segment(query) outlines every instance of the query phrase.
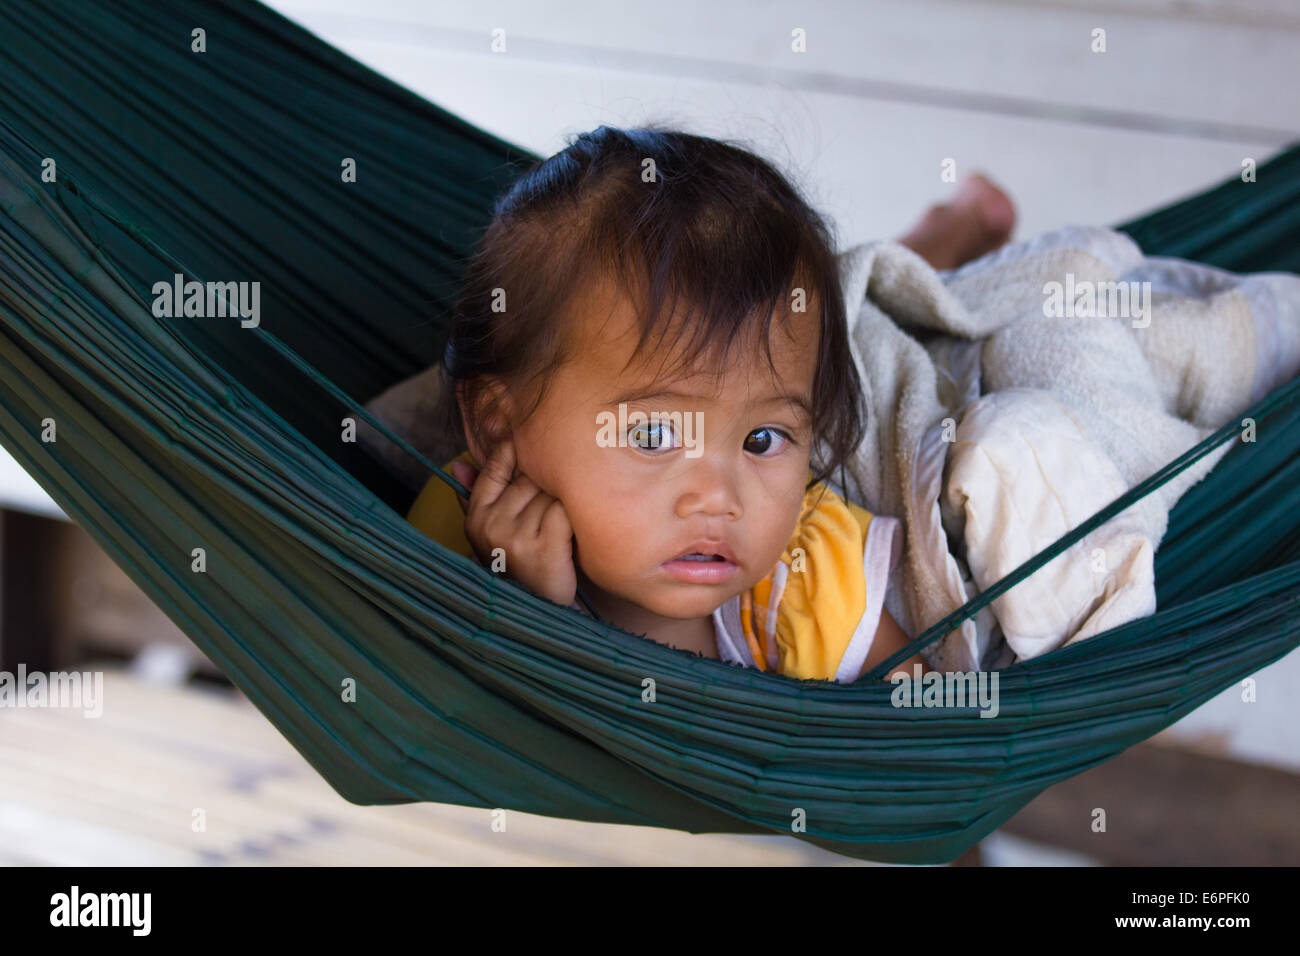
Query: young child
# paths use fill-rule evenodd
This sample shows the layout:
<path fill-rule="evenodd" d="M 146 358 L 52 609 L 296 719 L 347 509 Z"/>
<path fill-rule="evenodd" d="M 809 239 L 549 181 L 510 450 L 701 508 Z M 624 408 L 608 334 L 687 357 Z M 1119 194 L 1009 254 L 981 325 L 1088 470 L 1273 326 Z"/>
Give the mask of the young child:
<path fill-rule="evenodd" d="M 600 127 L 528 172 L 503 197 L 468 267 L 452 321 L 439 406 L 465 452 L 446 467 L 471 493 L 467 502 L 435 475 L 414 502 L 408 520 L 447 546 L 492 566 L 556 603 L 573 606 L 578 589 L 605 621 L 669 646 L 798 678 L 852 681 L 908 642 L 881 602 L 901 547 L 900 522 L 848 503 L 827 479 L 861 441 L 865 411 L 858 374 L 851 356 L 833 242 L 825 223 L 770 164 L 733 144 L 668 130 Z M 911 675 L 919 654 L 894 670 Z"/>

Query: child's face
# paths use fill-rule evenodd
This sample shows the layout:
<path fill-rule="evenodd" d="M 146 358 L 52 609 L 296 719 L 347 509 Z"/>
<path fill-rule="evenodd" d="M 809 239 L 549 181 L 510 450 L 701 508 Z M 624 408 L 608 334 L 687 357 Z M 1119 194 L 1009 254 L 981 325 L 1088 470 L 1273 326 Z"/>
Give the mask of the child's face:
<path fill-rule="evenodd" d="M 721 381 L 699 373 L 668 382 L 654 375 L 659 367 L 671 367 L 678 355 L 652 354 L 631 362 L 639 329 L 629 303 L 603 286 L 577 316 L 571 359 L 553 378 L 541 406 L 514 433 L 518 467 L 545 492 L 561 500 L 575 532 L 577 566 L 600 592 L 591 599 L 614 618 L 623 602 L 671 620 L 704 617 L 772 571 L 794 532 L 809 475 L 812 391 L 820 330 L 815 310 L 773 318 L 770 340 L 775 381 L 763 353 L 752 343 L 736 342 Z M 733 564 L 674 561 L 690 551 L 712 552 L 711 541 L 730 552 Z M 626 416 L 642 411 L 650 420 L 647 426 L 619 431 L 619 400 L 626 402 Z M 655 427 L 658 414 L 676 412 L 683 427 L 680 433 Z M 607 440 L 623 435 L 622 448 Z"/>

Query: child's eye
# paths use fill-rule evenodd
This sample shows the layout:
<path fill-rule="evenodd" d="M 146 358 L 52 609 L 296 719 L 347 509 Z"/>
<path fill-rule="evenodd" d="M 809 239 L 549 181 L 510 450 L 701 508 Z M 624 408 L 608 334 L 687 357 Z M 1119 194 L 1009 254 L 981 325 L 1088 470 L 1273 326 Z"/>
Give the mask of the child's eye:
<path fill-rule="evenodd" d="M 657 419 L 633 426 L 629 431 L 629 444 L 646 451 L 664 450 L 677 447 L 676 441 L 677 437 L 670 423 L 666 421 Z"/>
<path fill-rule="evenodd" d="M 774 448 L 779 451 L 787 442 L 792 440 L 790 436 L 780 429 L 764 426 L 750 432 L 745 441 L 745 450 L 757 455 L 768 455 Z"/>

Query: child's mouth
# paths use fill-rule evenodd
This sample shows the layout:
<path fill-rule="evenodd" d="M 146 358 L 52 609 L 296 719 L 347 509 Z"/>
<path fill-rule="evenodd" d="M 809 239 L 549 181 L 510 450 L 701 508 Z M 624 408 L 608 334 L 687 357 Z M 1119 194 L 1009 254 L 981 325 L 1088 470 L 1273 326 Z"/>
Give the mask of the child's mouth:
<path fill-rule="evenodd" d="M 739 566 L 721 555 L 692 552 L 663 563 L 661 566 L 669 577 L 686 583 L 714 584 L 726 582 L 739 571 Z"/>

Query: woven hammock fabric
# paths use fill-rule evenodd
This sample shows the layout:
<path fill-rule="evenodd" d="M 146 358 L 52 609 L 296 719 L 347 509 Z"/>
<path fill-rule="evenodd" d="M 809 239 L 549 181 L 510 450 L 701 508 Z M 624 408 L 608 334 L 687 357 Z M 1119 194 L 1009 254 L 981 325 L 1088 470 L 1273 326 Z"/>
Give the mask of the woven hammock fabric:
<path fill-rule="evenodd" d="M 340 435 L 368 398 L 436 361 L 459 270 L 501 189 L 533 155 L 487 134 L 373 73 L 261 5 L 229 2 L 76 4 L 58 1 L 0 6 L 0 442 L 226 674 L 345 799 L 365 804 L 431 801 L 702 832 L 787 833 L 857 858 L 932 864 L 955 858 L 1047 788 L 1147 738 L 1300 642 L 1300 378 L 1256 406 L 1258 441 L 1240 444 L 1178 503 L 1156 561 L 1159 613 L 1000 673 L 998 717 L 981 720 L 976 709 L 895 709 L 889 684 L 802 682 L 680 653 L 557 606 L 440 547 L 403 520 L 410 493 Z M 1124 226 L 1150 254 L 1175 254 L 1239 271 L 1300 270 L 1300 148 L 1261 164 L 1256 184 L 1234 181 Z M 261 324 L 245 329 L 237 319 L 155 318 L 151 288 L 179 273 L 198 281 L 260 281 Z M 356 159 L 357 182 L 341 181 L 343 159 Z M 191 51 L 193 28 L 206 30 L 206 53 Z"/>

